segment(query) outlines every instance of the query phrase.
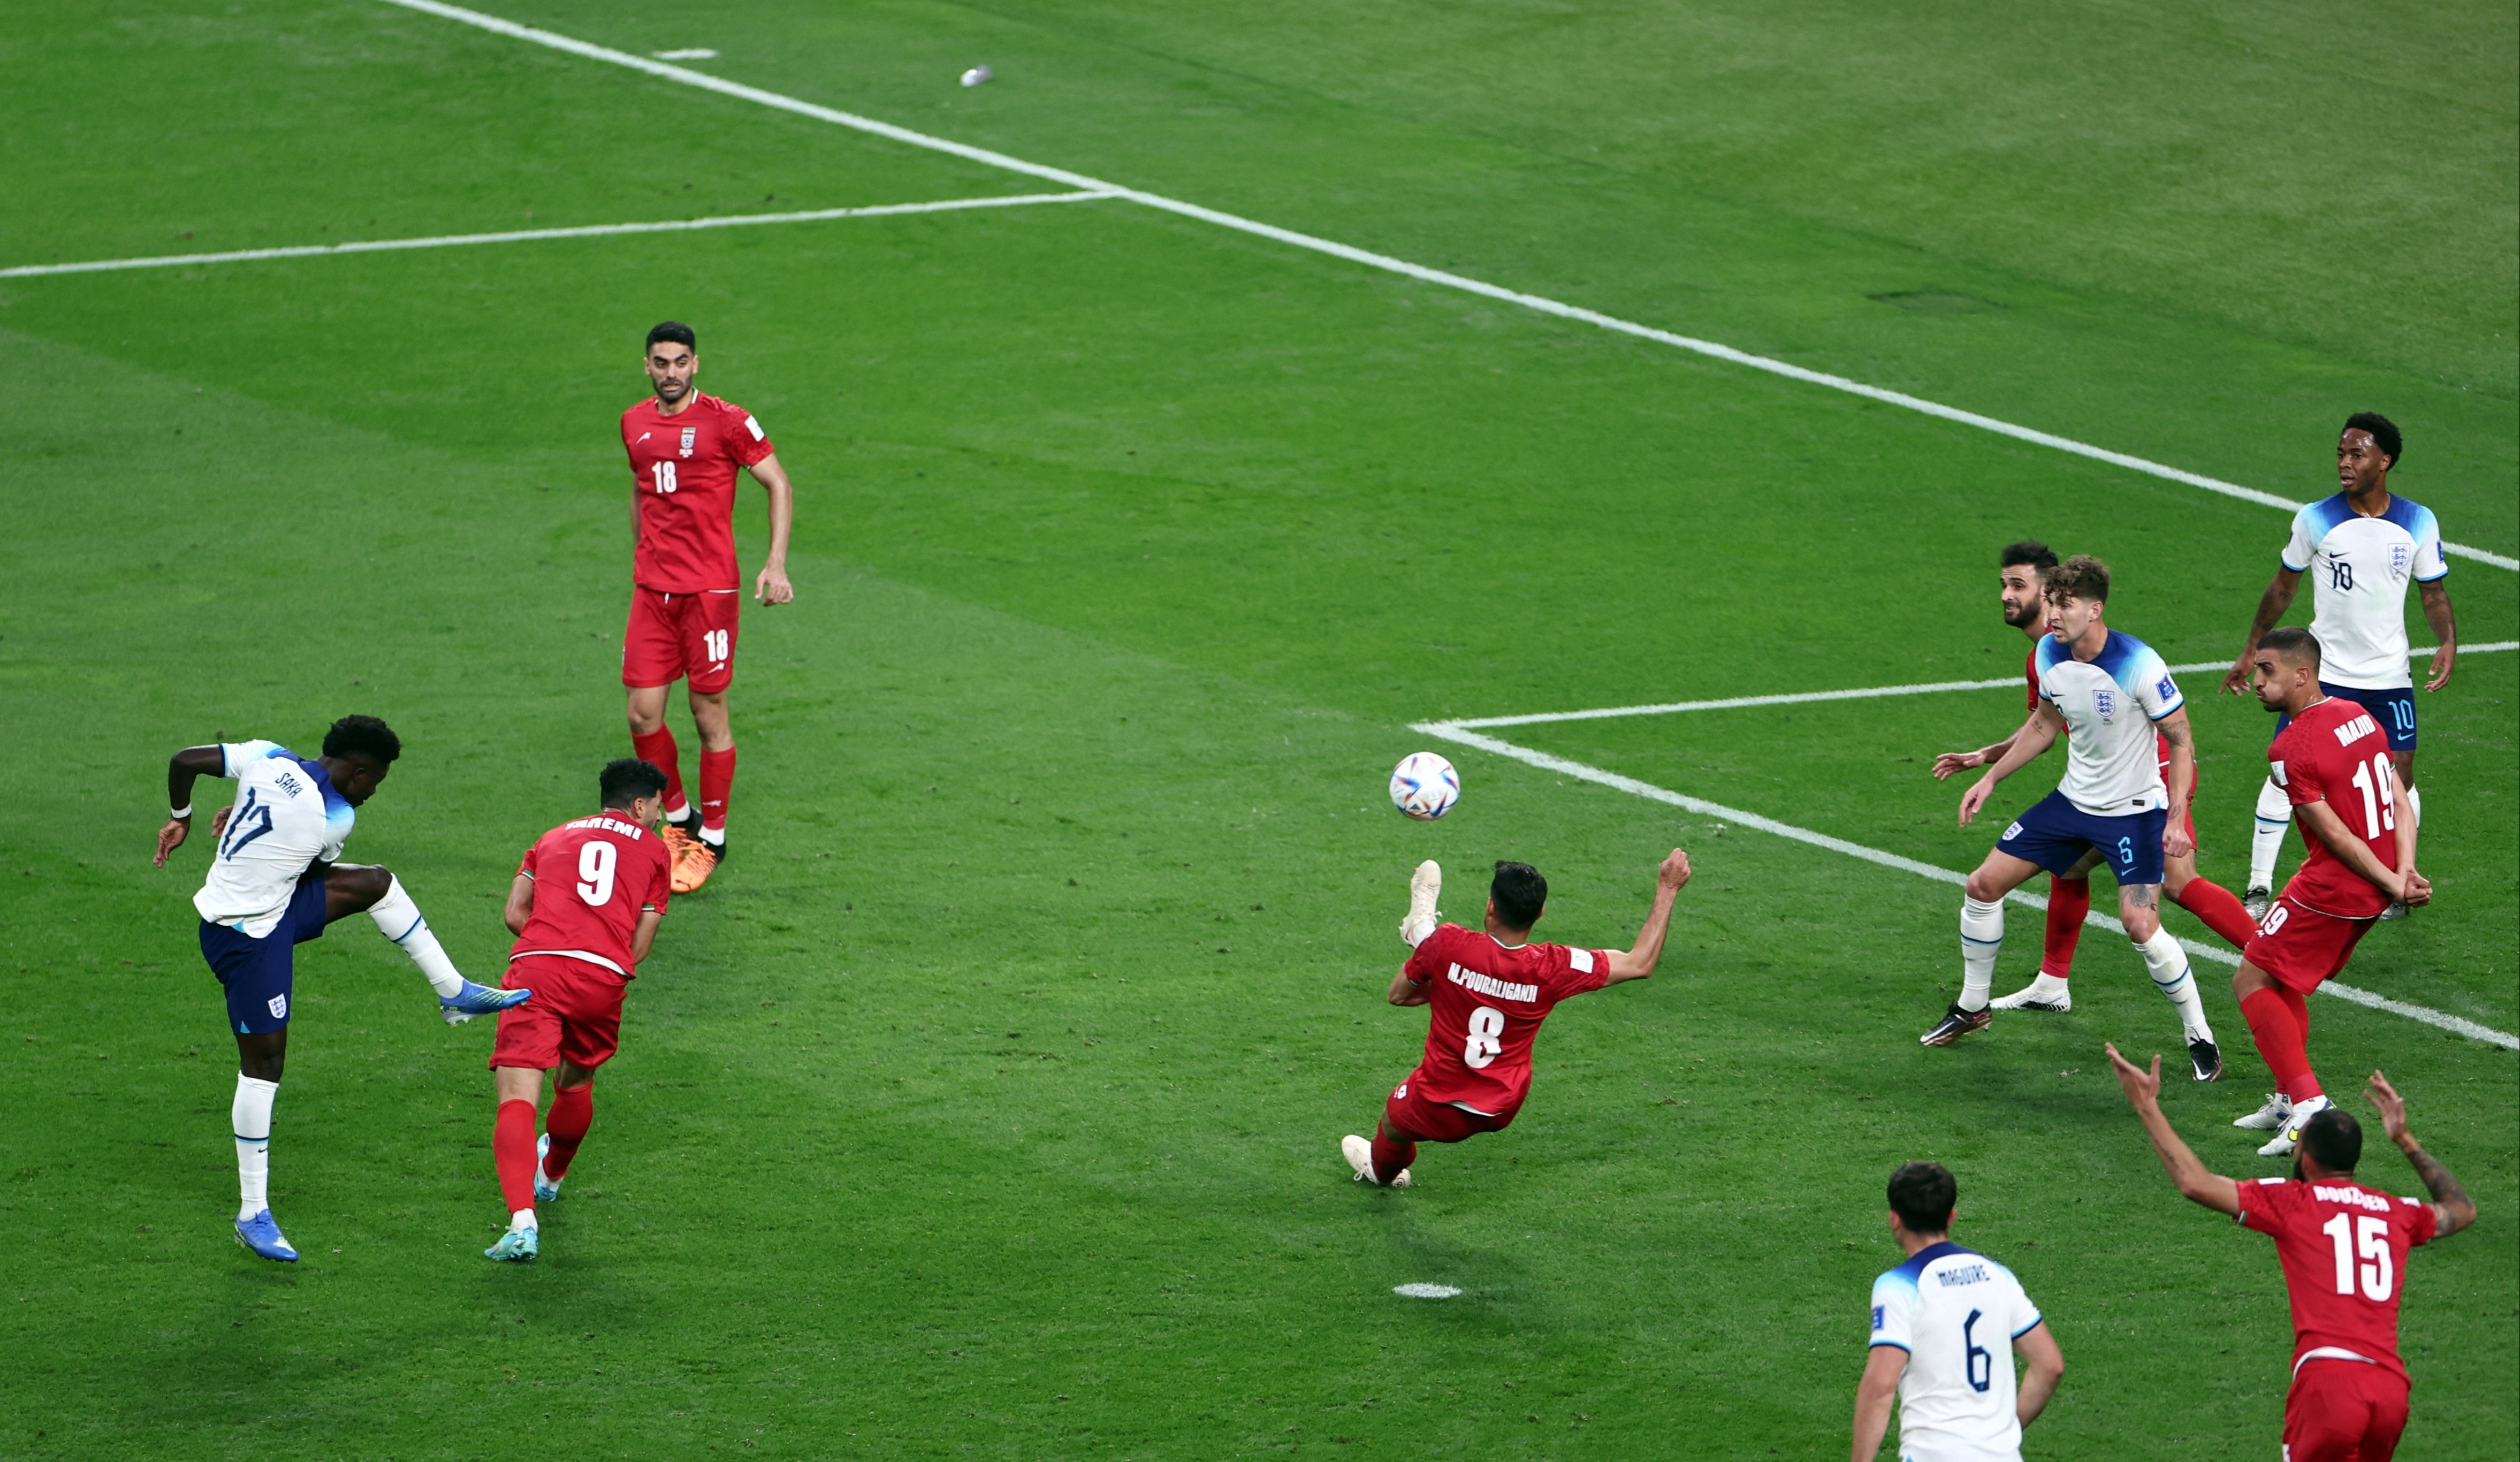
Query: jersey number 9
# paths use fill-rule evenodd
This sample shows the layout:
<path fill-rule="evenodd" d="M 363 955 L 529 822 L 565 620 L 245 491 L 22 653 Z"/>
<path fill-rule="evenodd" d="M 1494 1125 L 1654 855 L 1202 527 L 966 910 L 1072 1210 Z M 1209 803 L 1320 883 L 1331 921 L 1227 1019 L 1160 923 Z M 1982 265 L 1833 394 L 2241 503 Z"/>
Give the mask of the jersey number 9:
<path fill-rule="evenodd" d="M 582 846 L 579 861 L 580 881 L 574 886 L 581 900 L 589 906 L 601 907 L 608 903 L 614 889 L 617 849 L 608 841 L 590 841 Z"/>

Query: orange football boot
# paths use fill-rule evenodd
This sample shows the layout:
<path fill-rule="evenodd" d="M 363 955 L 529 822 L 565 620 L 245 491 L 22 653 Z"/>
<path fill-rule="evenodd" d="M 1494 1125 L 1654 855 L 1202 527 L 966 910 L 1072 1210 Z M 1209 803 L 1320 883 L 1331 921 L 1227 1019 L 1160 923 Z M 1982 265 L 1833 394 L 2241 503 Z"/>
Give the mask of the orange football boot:
<path fill-rule="evenodd" d="M 688 851 L 675 863 L 671 875 L 671 890 L 679 896 L 696 892 L 709 879 L 720 860 L 720 853 L 697 838 L 692 838 Z"/>

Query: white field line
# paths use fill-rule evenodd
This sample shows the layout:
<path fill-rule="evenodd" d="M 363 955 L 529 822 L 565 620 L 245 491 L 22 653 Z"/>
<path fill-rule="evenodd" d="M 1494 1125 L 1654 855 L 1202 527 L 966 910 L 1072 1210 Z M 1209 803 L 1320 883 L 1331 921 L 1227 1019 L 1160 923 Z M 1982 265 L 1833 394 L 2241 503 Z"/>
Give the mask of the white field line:
<path fill-rule="evenodd" d="M 1614 773 L 1482 734 L 1455 721 L 1414 724 L 1417 731 L 1668 805 L 1950 885 L 1964 885 L 1966 874 L 1677 792 Z M 2399 1001 L 2331 980 L 2318 987 L 2321 992 L 2505 1048 L 2520 1049 L 2520 1038 L 2443 1011 Z M 2224 948 L 2182 938 L 2180 943 L 2194 956 L 2236 967 L 2239 955 Z M 2118 919 L 2094 911 L 2087 914 L 2086 923 L 2124 935 L 2124 927 Z M 2010 900 L 2044 910 L 2048 901 L 2037 895 L 2015 890 Z"/>
<path fill-rule="evenodd" d="M 382 1 L 581 57 L 626 67 L 664 79 L 996 167 L 1111 196 L 1168 212 L 1397 274 L 1872 400 L 2249 502 L 2292 511 L 2303 506 L 2275 495 L 1909 395 L 1640 324 L 1330 241 L 909 129 L 433 0 Z M 2520 572 L 2520 558 L 2446 543 L 2445 552 Z"/>
<path fill-rule="evenodd" d="M 1477 729 L 1644 716 L 1725 709 L 1901 696 L 1955 691 L 2025 687 L 2024 679 L 2018 675 L 1999 679 L 1919 684 L 1676 702 L 1584 710 L 1451 720 L 1440 724 L 1457 728 Z M 2460 646 L 2461 655 L 2520 650 L 2520 641 Z M 2200 662 L 2168 667 L 2176 675 L 2228 670 L 2228 662 Z M 2427 658 L 2434 650 L 2428 648 L 2411 651 L 2410 658 Z"/>
<path fill-rule="evenodd" d="M 788 212 L 374 241 L 0 268 L 0 279 L 518 243 L 668 233 L 1104 199 L 1112 195 L 1091 191 L 972 199 Z"/>

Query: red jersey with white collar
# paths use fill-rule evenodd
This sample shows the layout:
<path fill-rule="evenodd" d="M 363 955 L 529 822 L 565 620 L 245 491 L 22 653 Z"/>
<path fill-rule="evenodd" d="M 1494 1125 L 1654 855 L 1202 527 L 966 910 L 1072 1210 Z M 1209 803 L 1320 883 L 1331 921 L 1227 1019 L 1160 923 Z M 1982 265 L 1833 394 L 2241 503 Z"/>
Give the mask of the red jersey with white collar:
<path fill-rule="evenodd" d="M 1484 1116 L 1509 1116 L 1525 1100 L 1531 1078 L 1531 1050 L 1539 1027 L 1559 999 L 1603 987 L 1609 972 L 1609 953 L 1537 943 L 1507 947 L 1485 933 L 1446 922 L 1419 944 L 1406 966 L 1407 978 L 1430 990 L 1430 1023 L 1424 1057 L 1412 1079 L 1420 1093 L 1432 1101 L 1460 1105 Z"/>
<path fill-rule="evenodd" d="M 733 592 L 742 588 L 732 527 L 738 469 L 754 465 L 776 450 L 755 419 L 743 409 L 704 393 L 696 393 L 689 406 L 669 417 L 652 396 L 625 411 L 621 419 L 622 439 L 632 467 L 639 510 L 639 531 L 633 581 L 641 587 L 666 593 Z"/>
<path fill-rule="evenodd" d="M 535 881 L 532 910 L 511 953 L 511 959 L 533 953 L 565 955 L 608 969 L 626 981 L 636 974 L 631 944 L 643 912 L 664 912 L 670 897 L 672 859 L 659 835 L 620 815 L 601 814 L 567 822 L 542 835 L 525 854 L 518 871 Z"/>
<path fill-rule="evenodd" d="M 2271 1177 L 2236 1184 L 2240 1205 L 2236 1222 L 2273 1237 L 2286 1280 L 2296 1338 L 2294 1366 L 2318 1353 L 2365 1360 L 2406 1376 L 2397 1349 L 2399 1301 L 2409 1251 L 2435 1237 L 2439 1214 L 2430 1202 L 2380 1193 L 2346 1178 L 2323 1178 L 2314 1181 Z"/>
<path fill-rule="evenodd" d="M 2269 747 L 2272 775 L 2295 806 L 2323 801 L 2352 836 L 2362 839 L 2385 867 L 2399 866 L 2394 806 L 2394 766 L 2382 729 L 2362 704 L 2332 696 L 2296 715 Z M 2318 911 L 2345 918 L 2371 918 L 2387 908 L 2391 896 L 2348 867 L 2321 839 L 2305 831 L 2308 857 L 2283 891 L 2285 897 Z"/>

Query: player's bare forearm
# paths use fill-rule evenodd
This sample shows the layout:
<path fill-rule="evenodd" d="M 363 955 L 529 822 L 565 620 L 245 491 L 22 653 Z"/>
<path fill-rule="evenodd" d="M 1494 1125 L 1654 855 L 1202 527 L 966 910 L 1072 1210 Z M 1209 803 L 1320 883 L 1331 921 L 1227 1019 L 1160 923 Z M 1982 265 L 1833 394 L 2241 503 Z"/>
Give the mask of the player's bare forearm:
<path fill-rule="evenodd" d="M 2437 1203 L 2440 1235 L 2452 1232 L 2473 1222 L 2476 1208 L 2455 1178 L 2413 1138 L 2408 1125 L 2403 1099 L 2380 1071 L 2373 1071 L 2366 1086 L 2366 1097 L 2381 1115 L 2385 1134 L 2408 1158 Z"/>
<path fill-rule="evenodd" d="M 631 945 L 632 961 L 634 965 L 644 961 L 651 951 L 663 914 L 660 909 L 643 909 L 634 930 Z"/>
<path fill-rule="evenodd" d="M 2405 878 L 2399 871 L 2383 864 L 2365 842 L 2354 835 L 2334 811 L 2323 800 L 2294 806 L 2295 823 L 2327 847 L 2351 871 L 2396 899 L 2405 891 Z M 2402 812 L 2398 832 L 2401 839 L 2410 835 L 2410 827 Z"/>
<path fill-rule="evenodd" d="M 774 452 L 748 469 L 764 487 L 769 499 L 770 543 L 764 564 L 756 580 L 756 599 L 766 605 L 790 602 L 794 595 L 787 573 L 787 560 L 792 527 L 793 494 L 791 485 Z"/>
<path fill-rule="evenodd" d="M 1685 851 L 1674 848 L 1658 867 L 1656 890 L 1649 911 L 1631 950 L 1624 952 L 1610 952 L 1604 985 L 1649 977 L 1657 966 L 1667 936 L 1668 926 L 1678 893 L 1693 876 Z"/>
<path fill-rule="evenodd" d="M 2063 728 L 2062 718 L 2050 706 L 2043 704 L 2010 739 L 2005 750 L 1986 774 L 1988 781 L 1998 782 L 2045 753 L 2053 744 Z"/>
<path fill-rule="evenodd" d="M 2170 747 L 2169 770 L 2166 777 L 2169 815 L 2164 835 L 2164 850 L 2174 857 L 2184 856 L 2194 851 L 2186 833 L 2184 813 L 2192 797 L 2195 779 L 2195 765 L 2192 730 L 2182 706 L 2157 724 L 2159 731 Z"/>
<path fill-rule="evenodd" d="M 2425 688 L 2428 692 L 2437 690 L 2449 682 L 2454 669 L 2457 648 L 2454 616 L 2446 586 L 2438 582 L 2419 584 L 2419 599 L 2423 616 L 2436 638 L 2437 647 L 2431 660 Z"/>
<path fill-rule="evenodd" d="M 2250 660 L 2262 637 L 2278 623 L 2289 608 L 2296 595 L 2301 573 L 2281 564 L 2270 583 L 2259 603 L 2243 646 L 2223 683 L 2225 691 L 2237 695 L 2247 688 L 2251 676 Z"/>
<path fill-rule="evenodd" d="M 1432 998 L 1426 986 L 1411 980 L 1406 961 L 1394 975 L 1386 997 L 1389 1004 L 1405 1007 L 1422 1005 Z"/>
<path fill-rule="evenodd" d="M 2155 1054 L 2149 1073 L 2128 1061 L 2111 1042 L 2103 1046 L 2121 1085 L 2143 1126 L 2161 1165 L 2182 1193 L 2191 1201 L 2231 1217 L 2239 1212 L 2237 1185 L 2231 1178 L 2210 1173 L 2177 1133 L 2158 1105 L 2161 1058 Z"/>
<path fill-rule="evenodd" d="M 1858 1388 L 1854 1414 L 1851 1455 L 1852 1462 L 1874 1462 L 1887 1433 L 1897 1387 L 1908 1360 L 1908 1352 L 1895 1346 L 1883 1345 L 1870 1348 L 1867 1366 Z"/>
<path fill-rule="evenodd" d="M 2013 1344 L 2026 1363 L 2016 1391 L 2016 1414 L 2019 1425 L 2026 1428 L 2040 1415 L 2051 1397 L 2065 1370 L 2061 1350 L 2043 1320 L 2014 1340 Z"/>
<path fill-rule="evenodd" d="M 220 775 L 225 770 L 225 755 L 217 744 L 184 748 L 170 757 L 167 773 L 168 818 L 158 830 L 153 865 L 162 866 L 167 857 L 188 838 L 195 781 L 202 775 Z"/>
<path fill-rule="evenodd" d="M 532 911 L 535 882 L 531 876 L 520 872 L 515 876 L 503 911 L 504 922 L 512 934 L 521 935 Z"/>

